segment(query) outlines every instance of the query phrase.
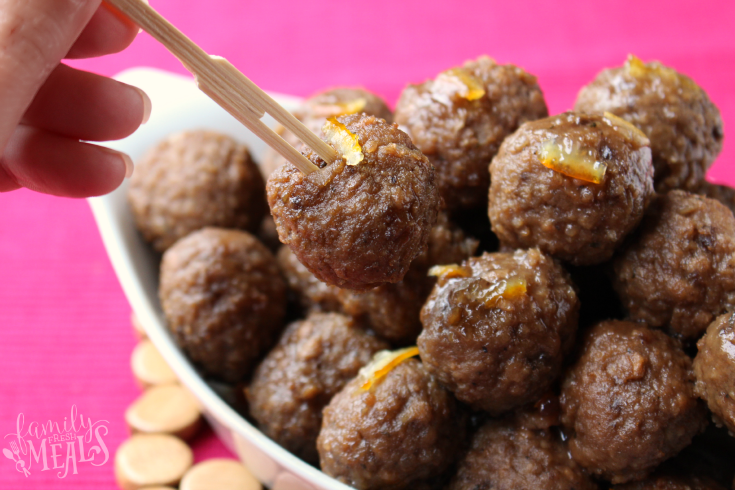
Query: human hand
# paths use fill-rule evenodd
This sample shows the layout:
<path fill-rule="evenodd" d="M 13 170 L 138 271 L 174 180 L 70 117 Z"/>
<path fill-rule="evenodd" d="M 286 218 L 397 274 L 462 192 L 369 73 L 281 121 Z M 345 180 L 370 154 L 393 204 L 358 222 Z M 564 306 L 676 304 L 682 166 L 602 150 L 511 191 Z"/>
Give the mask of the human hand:
<path fill-rule="evenodd" d="M 60 63 L 63 58 L 90 58 L 120 51 L 129 45 L 138 33 L 138 27 L 100 0 L 0 0 L 0 148 L 0 192 L 26 187 L 40 192 L 67 197 L 84 197 L 104 194 L 113 190 L 132 172 L 133 164 L 127 155 L 81 141 L 103 141 L 123 138 L 137 129 L 150 116 L 151 104 L 147 96 L 137 88 L 97 75 L 77 70 Z"/>

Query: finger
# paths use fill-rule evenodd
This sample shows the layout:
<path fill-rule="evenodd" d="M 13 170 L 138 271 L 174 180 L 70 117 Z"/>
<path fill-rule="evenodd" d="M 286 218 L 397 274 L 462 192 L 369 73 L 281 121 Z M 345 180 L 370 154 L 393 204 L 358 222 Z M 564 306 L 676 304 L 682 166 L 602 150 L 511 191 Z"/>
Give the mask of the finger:
<path fill-rule="evenodd" d="M 13 176 L 6 171 L 0 160 L 0 193 L 7 192 L 21 188 L 22 186 L 17 183 Z"/>
<path fill-rule="evenodd" d="M 125 176 L 132 173 L 132 162 L 127 155 L 102 147 L 81 142 L 31 127 L 19 125 L 9 141 L 0 164 L 0 190 L 11 190 L 19 186 L 28 188 L 43 193 L 67 197 L 87 197 L 101 195 L 110 192 L 119 186 Z"/>
<path fill-rule="evenodd" d="M 92 58 L 121 51 L 132 43 L 139 31 L 139 27 L 125 16 L 103 1 L 91 19 L 67 54 L 65 58 Z"/>
<path fill-rule="evenodd" d="M 3 111 L 0 120 L 0 152 L 4 148 L 37 91 L 51 72 L 70 49 L 72 45 L 99 6 L 101 0 L 0 0 L 0 60 L 0 105 Z"/>
<path fill-rule="evenodd" d="M 51 74 L 36 96 L 21 120 L 23 124 L 34 126 L 58 134 L 83 140 L 100 141 L 119 139 L 129 135 L 149 118 L 152 104 L 146 94 L 139 89 L 105 77 L 75 69 L 61 64 Z"/>

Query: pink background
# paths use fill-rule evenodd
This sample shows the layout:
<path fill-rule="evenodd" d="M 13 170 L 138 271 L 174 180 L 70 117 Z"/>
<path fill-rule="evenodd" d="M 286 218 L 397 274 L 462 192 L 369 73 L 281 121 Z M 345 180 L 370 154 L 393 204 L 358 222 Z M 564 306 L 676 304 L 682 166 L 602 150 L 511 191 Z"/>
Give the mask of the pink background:
<path fill-rule="evenodd" d="M 577 1 L 555 6 L 558 2 L 432 2 L 372 0 L 368 2 L 236 1 L 151 0 L 151 4 L 210 53 L 225 56 L 264 89 L 304 96 L 331 85 L 362 85 L 384 96 L 393 105 L 404 84 L 421 81 L 467 59 L 486 53 L 502 63 L 512 62 L 537 75 L 553 114 L 572 106 L 578 89 L 604 67 L 621 64 L 631 51 L 645 60 L 658 59 L 693 77 L 721 109 L 725 125 L 725 148 L 710 174 L 710 180 L 735 185 L 735 146 L 729 138 L 735 119 L 735 1 L 703 2 L 627 0 L 615 2 Z M 111 268 L 86 201 L 54 198 L 23 190 L 0 196 L 0 435 L 12 432 L 18 413 L 23 412 L 27 421 L 63 420 L 73 404 L 93 419 L 108 419 L 110 431 L 105 440 L 112 453 L 128 434 L 123 422 L 124 409 L 139 393 L 129 373 L 129 356 L 135 342 L 129 324 L 129 307 Z M 115 489 L 112 459 L 101 468 L 80 464 L 79 473 L 59 480 L 54 471 L 34 472 L 28 480 L 15 471 L 11 462 L 0 456 L 0 487 L 7 490 L 36 488 Z M 110 75 L 129 67 L 144 65 L 185 73 L 178 61 L 143 33 L 126 52 L 106 58 L 76 62 L 75 66 Z M 206 433 L 194 444 L 198 458 L 227 454 L 221 444 Z"/>

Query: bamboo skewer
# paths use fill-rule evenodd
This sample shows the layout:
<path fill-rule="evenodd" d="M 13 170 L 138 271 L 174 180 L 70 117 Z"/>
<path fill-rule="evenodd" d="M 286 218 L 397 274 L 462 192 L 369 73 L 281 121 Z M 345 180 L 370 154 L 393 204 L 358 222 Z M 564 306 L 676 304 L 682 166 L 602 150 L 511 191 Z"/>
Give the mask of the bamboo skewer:
<path fill-rule="evenodd" d="M 279 153 L 306 175 L 319 169 L 260 120 L 266 112 L 293 133 L 324 160 L 328 163 L 334 162 L 338 157 L 336 152 L 224 58 L 209 55 L 142 0 L 105 0 L 111 5 L 127 16 L 135 23 L 162 44 L 181 61 L 184 66 L 195 76 L 196 83 L 200 89 L 268 145 Z"/>

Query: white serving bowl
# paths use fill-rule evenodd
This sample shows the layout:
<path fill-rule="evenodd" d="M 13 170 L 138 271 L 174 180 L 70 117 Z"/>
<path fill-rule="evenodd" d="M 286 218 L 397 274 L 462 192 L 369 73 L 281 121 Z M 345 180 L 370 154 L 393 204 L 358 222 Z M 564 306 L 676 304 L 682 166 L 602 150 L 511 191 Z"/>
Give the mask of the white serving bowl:
<path fill-rule="evenodd" d="M 348 486 L 340 483 L 299 459 L 268 438 L 236 412 L 207 385 L 177 346 L 166 328 L 157 293 L 158 289 L 159 269 L 158 257 L 137 232 L 126 198 L 127 181 L 115 191 L 105 196 L 88 199 L 108 254 L 125 294 L 148 336 L 183 383 L 199 400 L 207 419 L 223 443 L 234 452 L 258 479 L 273 490 L 350 490 Z M 190 129 L 212 129 L 230 135 L 247 144 L 256 160 L 261 161 L 266 146 L 243 126 L 197 89 L 192 79 L 152 69 L 140 68 L 121 73 L 117 79 L 142 89 L 151 97 L 153 108 L 150 120 L 130 137 L 106 145 L 130 155 L 137 162 L 146 150 L 170 133 Z M 293 110 L 301 100 L 290 96 L 273 95 L 276 100 L 288 110 Z M 276 123 L 267 116 L 263 121 L 272 126 Z"/>

